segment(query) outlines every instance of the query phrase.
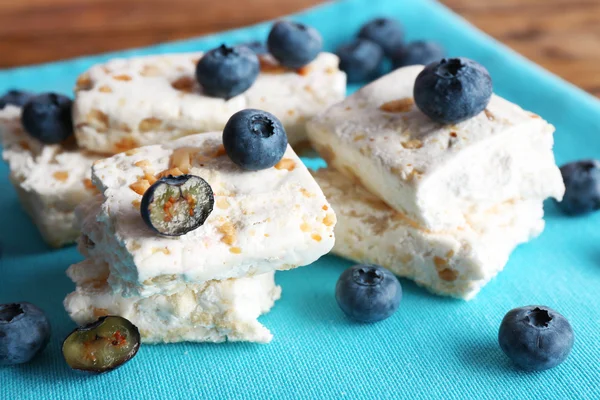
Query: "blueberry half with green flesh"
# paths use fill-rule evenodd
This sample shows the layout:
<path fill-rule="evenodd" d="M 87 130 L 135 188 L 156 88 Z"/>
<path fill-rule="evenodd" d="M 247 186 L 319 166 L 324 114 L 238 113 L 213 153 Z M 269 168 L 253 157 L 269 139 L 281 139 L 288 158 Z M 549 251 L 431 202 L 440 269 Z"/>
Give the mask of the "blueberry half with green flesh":
<path fill-rule="evenodd" d="M 138 328 L 125 318 L 118 316 L 105 316 L 92 323 L 75 329 L 63 342 L 62 350 L 65 361 L 72 369 L 97 374 L 109 372 L 121 366 L 133 358 L 139 350 L 141 339 Z"/>
<path fill-rule="evenodd" d="M 202 226 L 213 210 L 214 202 L 214 196 L 211 186 L 202 178 L 192 175 L 165 176 L 156 182 L 144 193 L 141 204 L 141 215 L 146 224 L 153 230 L 162 235 L 169 236 L 181 236 Z"/>

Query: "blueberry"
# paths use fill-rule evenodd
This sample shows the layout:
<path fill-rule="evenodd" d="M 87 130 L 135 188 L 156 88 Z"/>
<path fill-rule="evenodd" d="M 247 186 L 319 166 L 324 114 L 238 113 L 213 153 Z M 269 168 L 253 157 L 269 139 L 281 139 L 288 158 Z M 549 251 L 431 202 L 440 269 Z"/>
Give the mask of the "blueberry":
<path fill-rule="evenodd" d="M 360 82 L 367 81 L 375 77 L 379 71 L 383 57 L 383 51 L 380 46 L 370 41 L 362 39 L 357 39 L 339 47 L 336 53 L 340 59 L 340 69 L 346 73 L 348 82 Z"/>
<path fill-rule="evenodd" d="M 97 374 L 108 372 L 120 367 L 133 358 L 138 352 L 141 340 L 138 328 L 128 320 L 119 316 L 106 316 L 100 318 L 96 321 L 84 326 L 76 328 L 63 342 L 62 351 L 64 359 L 72 369 Z"/>
<path fill-rule="evenodd" d="M 240 46 L 244 46 L 250 49 L 257 55 L 263 55 L 268 53 L 268 49 L 266 43 L 259 41 L 251 41 L 253 42 L 249 42 L 238 45 Z"/>
<path fill-rule="evenodd" d="M 388 18 L 377 18 L 368 22 L 362 26 L 357 37 L 369 40 L 379 45 L 387 56 L 391 57 L 396 49 L 402 45 L 404 35 L 402 26 L 398 21 Z"/>
<path fill-rule="evenodd" d="M 22 111 L 21 120 L 24 128 L 31 136 L 46 144 L 56 144 L 61 142 L 73 135 L 73 127 L 71 114 L 72 104 L 72 100 L 65 96 L 53 93 L 45 93 L 30 98 L 24 105 Z"/>
<path fill-rule="evenodd" d="M 1 97 L 0 98 L 0 109 L 4 109 L 6 105 L 12 105 L 22 107 L 33 95 L 32 93 L 12 89 L 14 90 L 10 90 Z"/>
<path fill-rule="evenodd" d="M 400 47 L 396 50 L 392 56 L 392 61 L 394 68 L 399 68 L 414 65 L 426 65 L 441 60 L 445 55 L 444 49 L 437 43 L 429 41 L 416 41 Z"/>
<path fill-rule="evenodd" d="M 397 278 L 389 271 L 383 267 L 372 265 L 356 265 L 343 272 L 338 280 L 336 287 L 336 299 L 339 306 L 349 317 L 362 322 L 375 322 L 383 320 L 391 316 L 397 309 L 401 300 L 402 294 L 401 286 Z"/>
<path fill-rule="evenodd" d="M 253 109 L 247 109 L 235 113 L 228 121 L 223 131 L 223 142 L 225 150 L 232 161 L 240 167 L 246 170 L 260 170 L 272 167 L 280 161 L 286 151 L 288 142 L 286 133 L 280 121 L 273 115 L 264 111 Z"/>
<path fill-rule="evenodd" d="M 196 68 L 196 77 L 203 89 L 205 94 L 214 97 L 229 99 L 244 92 L 252 86 L 259 74 L 260 68 L 259 61 L 256 54 L 246 46 L 228 47 L 222 44 L 221 46 L 206 53 L 199 61 Z"/>
<path fill-rule="evenodd" d="M 560 209 L 567 214 L 574 215 L 589 213 L 600 209 L 600 161 L 596 160 L 583 160 L 563 165 L 560 169 L 566 189 L 564 197 L 562 201 L 557 203 Z"/>
<path fill-rule="evenodd" d="M 24 302 L 22 303 L 4 304 L 0 305 L 0 365 L 8 365 L 25 363 L 31 360 L 37 355 L 42 352 L 47 345 L 50 337 L 51 329 L 49 322 L 44 312 L 33 304 Z"/>
<path fill-rule="evenodd" d="M 550 308 L 543 306 L 528 306 L 511 310 L 505 316 L 500 326 L 498 338 L 501 349 L 518 367 L 528 370 L 544 370 L 552 368 L 560 364 L 568 357 L 574 342 L 574 334 L 571 326 L 565 317 Z"/>
<path fill-rule="evenodd" d="M 474 61 L 464 58 L 455 58 L 453 59 L 445 59 L 429 64 L 417 77 L 414 88 L 414 99 L 416 104 L 421 111 L 434 121 L 445 124 L 454 124 L 472 118 L 484 110 L 490 102 L 493 90 L 491 78 L 486 68 Z"/>
<path fill-rule="evenodd" d="M 202 226 L 213 210 L 214 202 L 214 196 L 211 186 L 203 179 L 195 175 L 165 176 L 154 183 L 144 194 L 142 198 L 140 210 L 142 218 L 151 229 L 162 235 L 169 236 L 181 236 Z"/>
<path fill-rule="evenodd" d="M 269 51 L 279 62 L 283 66 L 296 69 L 300 68 L 314 60 L 321 51 L 323 46 L 323 41 L 321 36 L 318 31 L 311 27 L 302 24 L 289 21 L 278 21 L 273 26 L 268 36 L 267 43 Z"/>

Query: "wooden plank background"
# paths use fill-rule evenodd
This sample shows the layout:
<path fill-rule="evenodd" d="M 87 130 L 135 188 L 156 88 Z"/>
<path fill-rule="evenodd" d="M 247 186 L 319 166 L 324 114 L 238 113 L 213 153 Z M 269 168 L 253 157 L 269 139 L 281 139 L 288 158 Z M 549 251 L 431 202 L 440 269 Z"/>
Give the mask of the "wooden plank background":
<path fill-rule="evenodd" d="M 150 44 L 189 37 L 255 23 L 319 4 L 321 0 L 0 0 L 0 68 L 29 64 Z M 485 31 L 541 65 L 594 94 L 600 96 L 600 0 L 440 0 L 445 4 Z"/>

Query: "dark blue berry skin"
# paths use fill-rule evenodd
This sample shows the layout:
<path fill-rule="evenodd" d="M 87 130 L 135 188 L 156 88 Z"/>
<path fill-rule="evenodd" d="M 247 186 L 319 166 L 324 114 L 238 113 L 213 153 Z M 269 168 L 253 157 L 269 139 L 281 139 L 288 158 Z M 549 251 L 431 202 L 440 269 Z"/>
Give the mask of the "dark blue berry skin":
<path fill-rule="evenodd" d="M 414 99 L 416 104 L 421 111 L 434 121 L 444 124 L 455 124 L 471 118 L 482 112 L 490 102 L 493 91 L 492 80 L 487 70 L 481 65 L 474 61 L 464 58 L 457 58 L 453 59 L 445 59 L 429 64 L 417 77 L 414 88 Z"/>
<path fill-rule="evenodd" d="M 264 111 L 253 109 L 247 109 L 235 113 L 228 121 L 223 131 L 223 143 L 226 153 L 234 163 L 243 169 L 253 171 L 265 169 L 272 167 L 280 161 L 286 151 L 288 142 L 286 132 L 280 121 L 273 115 Z"/>
<path fill-rule="evenodd" d="M 289 21 L 278 21 L 273 26 L 268 36 L 267 43 L 269 51 L 278 61 L 282 65 L 289 68 L 297 69 L 302 67 L 314 60 L 321 51 L 323 47 L 323 41 L 321 36 L 318 31 L 311 27 L 302 24 Z"/>
<path fill-rule="evenodd" d="M 373 42 L 363 39 L 357 39 L 352 42 L 343 45 L 337 49 L 336 53 L 340 59 L 340 69 L 346 73 L 348 82 L 350 83 L 367 81 L 377 76 L 380 69 L 383 58 L 383 51 L 381 47 Z"/>
<path fill-rule="evenodd" d="M 65 96 L 53 93 L 45 93 L 30 98 L 24 105 L 22 109 L 21 121 L 26 131 L 33 137 L 46 144 L 56 144 L 61 142 L 73 135 L 73 128 L 71 112 L 72 110 L 72 100 Z"/>
<path fill-rule="evenodd" d="M 392 57 L 392 61 L 394 69 L 414 65 L 427 65 L 431 63 L 439 61 L 445 57 L 445 52 L 441 45 L 437 43 L 429 41 L 416 41 L 400 47 L 395 51 Z"/>
<path fill-rule="evenodd" d="M 500 326 L 498 338 L 500 346 L 504 353 L 519 367 L 526 370 L 544 370 L 552 368 L 563 362 L 568 356 L 573 346 L 574 340 L 574 334 L 571 326 L 565 317 L 548 307 L 532 305 L 511 310 L 505 316 Z"/>
<path fill-rule="evenodd" d="M 564 197 L 562 201 L 557 203 L 559 208 L 565 213 L 571 215 L 579 215 L 599 210 L 600 208 L 600 161 L 596 160 L 583 160 L 563 165 L 560 169 L 566 189 Z"/>
<path fill-rule="evenodd" d="M 12 89 L 14 90 L 10 90 L 1 97 L 0 98 L 0 109 L 4 109 L 6 105 L 12 105 L 22 107 L 33 95 L 32 93 Z"/>
<path fill-rule="evenodd" d="M 358 34 L 358 37 L 371 41 L 379 45 L 387 56 L 391 57 L 398 48 L 402 46 L 404 35 L 402 26 L 398 21 L 387 18 L 377 18 L 368 22 L 362 26 Z"/>
<path fill-rule="evenodd" d="M 383 267 L 372 265 L 356 265 L 343 272 L 338 280 L 335 293 L 337 302 L 342 311 L 350 317 L 361 322 L 375 322 L 383 320 L 391 316 L 397 309 L 401 301 L 402 291 L 399 281 L 392 273 Z"/>
<path fill-rule="evenodd" d="M 268 49 L 266 43 L 258 41 L 251 41 L 253 42 L 249 42 L 238 45 L 240 46 L 244 46 L 250 49 L 257 55 L 261 55 L 268 54 Z"/>
<path fill-rule="evenodd" d="M 252 50 L 245 46 L 229 47 L 223 45 L 206 53 L 199 61 L 196 68 L 196 77 L 206 95 L 214 97 L 229 99 L 244 92 L 252 86 L 259 74 L 260 68 L 258 57 Z"/>
<path fill-rule="evenodd" d="M 42 310 L 30 303 L 22 303 L 4 304 L 0 305 L 0 366 L 25 363 L 31 360 L 37 355 L 44 350 L 50 338 L 51 328 L 47 318 Z"/>

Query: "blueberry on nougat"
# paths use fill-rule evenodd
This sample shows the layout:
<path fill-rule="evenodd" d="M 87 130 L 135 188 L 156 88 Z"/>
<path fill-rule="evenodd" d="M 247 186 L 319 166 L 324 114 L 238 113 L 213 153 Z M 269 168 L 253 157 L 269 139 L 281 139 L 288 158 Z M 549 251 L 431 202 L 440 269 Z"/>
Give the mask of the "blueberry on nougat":
<path fill-rule="evenodd" d="M 165 176 L 154 183 L 144 194 L 142 198 L 140 210 L 142 218 L 150 228 L 161 235 L 170 236 L 181 236 L 202 226 L 213 210 L 214 202 L 214 196 L 211 186 L 203 179 L 195 175 Z"/>
<path fill-rule="evenodd" d="M 254 51 L 245 46 L 230 47 L 223 45 L 215 49 L 208 51 L 199 61 L 196 68 L 196 77 L 204 92 L 209 96 L 227 99 L 234 97 L 244 92 L 252 86 L 259 74 L 260 70 L 260 66 L 258 58 Z"/>
<path fill-rule="evenodd" d="M 419 109 L 432 120 L 444 124 L 455 124 L 471 118 L 484 111 L 491 99 L 493 93 L 492 80 L 486 68 L 474 61 L 464 58 L 452 58 L 432 63 L 426 66 L 416 79 L 414 89 L 414 100 Z"/>
<path fill-rule="evenodd" d="M 567 214 L 572 215 L 578 215 L 600 210 L 600 161 L 596 160 L 583 160 L 563 165 L 560 169 L 566 189 L 562 201 L 557 203 L 560 209 Z"/>
<path fill-rule="evenodd" d="M 45 93 L 31 97 L 23 106 L 21 118 L 22 124 L 28 134 L 45 144 L 58 144 L 73 135 L 73 127 L 71 111 L 73 102 L 70 98 L 56 93 Z"/>
<path fill-rule="evenodd" d="M 278 21 L 273 26 L 268 36 L 267 43 L 269 51 L 278 61 L 282 65 L 289 68 L 297 69 L 302 67 L 314 60 L 322 50 L 323 46 L 323 41 L 321 36 L 318 31 L 313 28 L 300 23 L 288 21 Z"/>
<path fill-rule="evenodd" d="M 272 167 L 280 161 L 286 151 L 288 143 L 286 131 L 280 121 L 273 115 L 264 111 L 253 109 L 247 109 L 235 113 L 228 121 L 223 131 L 223 143 L 226 153 L 235 164 L 246 170 L 260 170 Z"/>

